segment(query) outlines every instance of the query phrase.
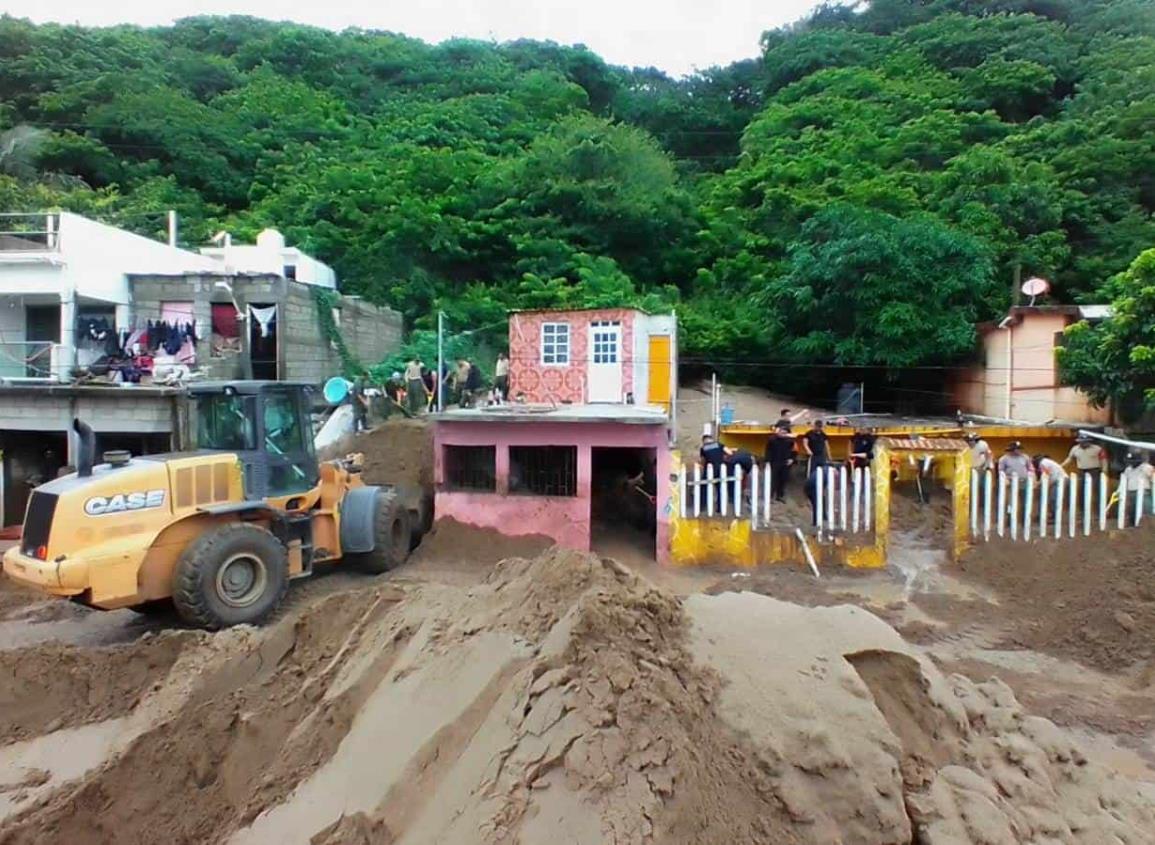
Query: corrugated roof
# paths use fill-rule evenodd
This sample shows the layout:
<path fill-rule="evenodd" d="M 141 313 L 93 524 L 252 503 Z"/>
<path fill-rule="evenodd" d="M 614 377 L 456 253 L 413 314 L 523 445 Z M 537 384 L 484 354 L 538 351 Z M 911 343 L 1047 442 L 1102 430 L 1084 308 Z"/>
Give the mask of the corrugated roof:
<path fill-rule="evenodd" d="M 939 452 L 958 452 L 968 449 L 969 445 L 964 440 L 949 438 L 900 438 L 888 437 L 881 439 L 881 443 L 889 449 L 898 451 Z"/>

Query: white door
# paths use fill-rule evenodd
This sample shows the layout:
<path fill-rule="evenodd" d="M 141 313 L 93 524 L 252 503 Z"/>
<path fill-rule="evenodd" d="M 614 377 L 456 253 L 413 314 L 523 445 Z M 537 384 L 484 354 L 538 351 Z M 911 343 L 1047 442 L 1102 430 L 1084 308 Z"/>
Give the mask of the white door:
<path fill-rule="evenodd" d="M 592 403 L 620 403 L 622 399 L 622 373 L 621 326 L 616 322 L 601 322 L 591 324 L 589 341 L 590 353 L 588 368 L 588 401 Z"/>

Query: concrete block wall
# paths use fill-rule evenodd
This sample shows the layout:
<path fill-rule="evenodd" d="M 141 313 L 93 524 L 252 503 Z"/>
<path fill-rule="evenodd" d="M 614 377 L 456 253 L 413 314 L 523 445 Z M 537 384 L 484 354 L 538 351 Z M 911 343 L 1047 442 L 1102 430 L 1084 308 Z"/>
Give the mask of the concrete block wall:
<path fill-rule="evenodd" d="M 131 278 L 134 318 L 139 320 L 158 319 L 164 302 L 193 302 L 195 317 L 204 334 L 197 346 L 197 364 L 213 378 L 249 378 L 247 361 L 241 356 L 212 359 L 210 339 L 211 303 L 232 303 L 228 292 L 217 287 L 216 281 L 228 281 L 237 305 L 246 313 L 249 305 L 278 305 L 279 365 L 281 378 L 319 383 L 342 372 L 342 365 L 338 353 L 323 336 L 313 293 L 309 285 L 272 275 L 258 276 L 186 275 L 182 276 L 135 276 Z M 401 314 L 391 309 L 375 306 L 355 298 L 341 296 L 338 323 L 350 352 L 367 365 L 376 364 L 401 347 L 403 326 Z"/>
<path fill-rule="evenodd" d="M 171 433 L 177 420 L 174 403 L 184 400 L 176 391 L 152 390 L 134 387 L 114 388 L 80 388 L 37 386 L 0 388 L 0 430 L 60 432 L 69 430 L 73 418 L 78 416 L 99 433 Z"/>

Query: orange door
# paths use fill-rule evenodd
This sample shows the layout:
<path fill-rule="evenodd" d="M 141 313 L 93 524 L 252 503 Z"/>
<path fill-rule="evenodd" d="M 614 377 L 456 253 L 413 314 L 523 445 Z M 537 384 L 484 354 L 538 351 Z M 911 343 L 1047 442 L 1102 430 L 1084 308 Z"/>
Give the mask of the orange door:
<path fill-rule="evenodd" d="M 649 378 L 647 400 L 648 404 L 663 405 L 668 411 L 671 399 L 672 367 L 672 348 L 671 335 L 651 335 L 649 339 Z"/>

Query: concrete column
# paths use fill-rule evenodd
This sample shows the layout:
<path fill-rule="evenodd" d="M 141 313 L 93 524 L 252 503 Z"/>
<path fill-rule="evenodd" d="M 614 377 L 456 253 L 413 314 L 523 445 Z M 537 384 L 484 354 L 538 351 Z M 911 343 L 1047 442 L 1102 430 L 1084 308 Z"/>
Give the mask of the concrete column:
<path fill-rule="evenodd" d="M 115 323 L 117 331 L 124 330 L 131 330 L 131 308 L 129 304 L 116 304 L 115 309 Z"/>
<path fill-rule="evenodd" d="M 671 453 L 665 442 L 665 429 L 658 431 L 659 439 L 655 447 L 656 455 L 655 478 L 656 492 L 656 540 L 655 557 L 658 564 L 664 565 L 670 563 L 670 545 L 671 541 L 670 522 L 670 498 L 675 478 Z"/>
<path fill-rule="evenodd" d="M 60 343 L 63 348 L 60 358 L 62 372 L 54 374 L 59 378 L 67 381 L 69 370 L 76 365 L 76 309 L 75 292 L 70 290 L 61 293 L 60 314 Z"/>
<path fill-rule="evenodd" d="M 496 485 L 496 493 L 500 495 L 508 495 L 509 491 L 509 476 L 510 466 L 509 447 L 507 442 L 498 442 L 495 446 L 495 463 Z"/>

